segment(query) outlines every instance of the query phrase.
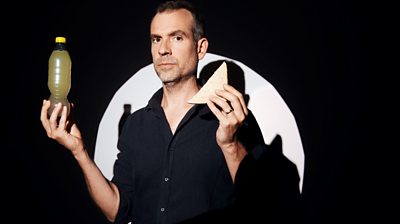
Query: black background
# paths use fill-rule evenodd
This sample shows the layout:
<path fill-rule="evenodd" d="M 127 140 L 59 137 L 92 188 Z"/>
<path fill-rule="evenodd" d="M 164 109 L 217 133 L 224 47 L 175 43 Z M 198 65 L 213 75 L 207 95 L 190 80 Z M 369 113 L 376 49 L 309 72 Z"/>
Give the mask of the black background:
<path fill-rule="evenodd" d="M 242 62 L 260 74 L 276 88 L 294 114 L 302 138 L 305 155 L 305 175 L 302 199 L 303 214 L 307 223 L 322 223 L 375 218 L 375 206 L 370 205 L 375 199 L 372 182 L 376 182 L 368 157 L 369 133 L 366 118 L 370 84 L 367 58 L 368 26 L 368 18 L 365 5 L 352 1 L 232 1 L 207 1 L 194 1 L 201 10 L 206 20 L 206 31 L 210 43 L 209 52 L 229 57 Z M 76 104 L 75 117 L 92 155 L 99 123 L 104 112 L 115 91 L 133 74 L 143 67 L 151 63 L 149 36 L 149 23 L 155 7 L 159 1 L 33 1 L 29 3 L 14 2 L 3 10 L 10 10 L 10 16 L 4 19 L 3 36 L 7 39 L 3 43 L 8 52 L 3 76 L 4 108 L 6 128 L 4 132 L 6 141 L 3 183 L 7 187 L 5 192 L 11 200 L 5 205 L 16 213 L 12 218 L 23 221 L 36 221 L 40 223 L 108 223 L 90 199 L 79 167 L 68 151 L 46 136 L 39 119 L 42 100 L 49 97 L 47 85 L 47 63 L 56 36 L 66 36 L 71 57 L 73 61 L 72 76 L 72 87 L 68 98 Z"/>

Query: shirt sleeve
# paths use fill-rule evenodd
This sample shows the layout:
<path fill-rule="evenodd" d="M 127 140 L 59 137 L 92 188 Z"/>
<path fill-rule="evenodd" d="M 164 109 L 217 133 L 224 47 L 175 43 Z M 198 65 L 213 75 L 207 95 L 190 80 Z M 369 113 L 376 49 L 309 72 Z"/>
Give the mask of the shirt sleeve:
<path fill-rule="evenodd" d="M 114 175 L 111 181 L 116 184 L 118 188 L 120 196 L 120 201 L 119 208 L 117 214 L 115 223 L 121 224 L 130 222 L 132 220 L 132 216 L 131 211 L 132 202 L 131 202 L 134 190 L 133 185 L 134 172 L 132 168 L 132 164 L 131 157 L 132 152 L 130 152 L 125 141 L 126 137 L 126 133 L 129 133 L 129 130 L 123 130 L 120 137 L 118 141 L 118 148 L 120 151 L 117 156 L 117 159 L 114 165 Z"/>

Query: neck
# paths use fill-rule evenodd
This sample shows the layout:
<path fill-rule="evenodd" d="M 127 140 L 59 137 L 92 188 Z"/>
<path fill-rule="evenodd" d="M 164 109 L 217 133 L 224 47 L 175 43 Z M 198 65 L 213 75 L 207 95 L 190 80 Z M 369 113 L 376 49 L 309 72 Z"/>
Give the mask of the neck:
<path fill-rule="evenodd" d="M 197 80 L 195 76 L 193 75 L 181 79 L 177 82 L 175 82 L 163 83 L 163 96 L 161 104 L 161 106 L 165 109 L 172 106 L 173 107 L 191 107 L 192 105 L 187 103 L 187 101 L 199 91 L 199 88 L 197 84 Z"/>

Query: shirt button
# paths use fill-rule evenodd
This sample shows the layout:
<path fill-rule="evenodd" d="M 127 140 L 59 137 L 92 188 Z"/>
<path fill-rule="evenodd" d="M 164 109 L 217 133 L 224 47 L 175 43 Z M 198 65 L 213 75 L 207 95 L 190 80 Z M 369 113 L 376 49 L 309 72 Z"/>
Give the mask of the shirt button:
<path fill-rule="evenodd" d="M 164 178 L 165 182 L 168 182 L 170 180 L 168 179 L 170 178 L 166 177 Z"/>
<path fill-rule="evenodd" d="M 165 211 L 165 208 L 161 208 L 160 211 L 163 212 Z"/>

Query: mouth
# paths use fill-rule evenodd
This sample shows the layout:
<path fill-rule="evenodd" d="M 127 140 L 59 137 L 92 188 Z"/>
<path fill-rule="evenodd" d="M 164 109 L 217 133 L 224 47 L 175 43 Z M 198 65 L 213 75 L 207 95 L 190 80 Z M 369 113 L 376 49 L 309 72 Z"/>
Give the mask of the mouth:
<path fill-rule="evenodd" d="M 168 65 L 172 65 L 176 63 L 173 62 L 162 62 L 158 63 L 159 66 Z"/>
<path fill-rule="evenodd" d="M 159 63 L 157 66 L 161 68 L 169 68 L 174 66 L 175 64 L 176 63 L 168 62 L 161 62 L 163 63 Z"/>

